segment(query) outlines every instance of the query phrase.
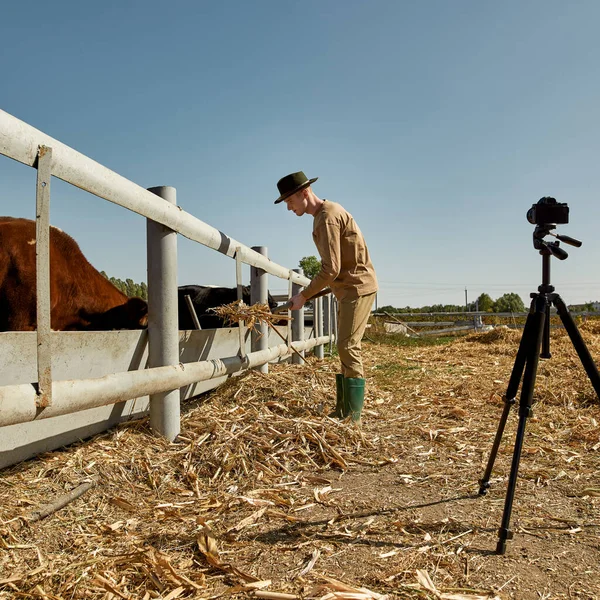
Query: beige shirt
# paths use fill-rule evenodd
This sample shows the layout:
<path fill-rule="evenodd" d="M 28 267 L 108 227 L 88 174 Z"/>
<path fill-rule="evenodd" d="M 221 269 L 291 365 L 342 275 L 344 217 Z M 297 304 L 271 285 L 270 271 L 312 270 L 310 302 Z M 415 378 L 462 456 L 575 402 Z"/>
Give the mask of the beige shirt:
<path fill-rule="evenodd" d="M 376 292 L 378 288 L 376 276 L 363 235 L 353 217 L 339 204 L 325 200 L 321 208 L 314 217 L 313 230 L 313 238 L 321 259 L 321 270 L 306 288 L 301 292 L 307 300 L 328 285 L 338 300 L 352 299 Z"/>

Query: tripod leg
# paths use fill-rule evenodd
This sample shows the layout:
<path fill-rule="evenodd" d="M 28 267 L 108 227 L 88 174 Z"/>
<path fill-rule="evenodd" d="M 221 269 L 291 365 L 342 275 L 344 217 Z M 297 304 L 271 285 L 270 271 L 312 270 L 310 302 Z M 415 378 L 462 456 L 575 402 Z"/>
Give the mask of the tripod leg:
<path fill-rule="evenodd" d="M 550 359 L 552 355 L 550 351 L 550 310 L 547 310 L 545 317 L 545 321 L 544 332 L 542 342 L 542 346 L 540 356 L 540 358 L 546 359 Z"/>
<path fill-rule="evenodd" d="M 531 304 L 530 311 L 527 318 L 513 367 L 506 394 L 504 397 L 504 407 L 483 478 L 479 480 L 479 495 L 485 495 L 490 486 L 490 479 L 511 406 L 514 404 L 519 385 L 525 366 L 528 350 L 531 343 L 531 335 L 533 324 L 534 299 Z"/>
<path fill-rule="evenodd" d="M 546 322 L 546 313 L 549 309 L 548 298 L 542 294 L 535 299 L 536 309 L 532 319 L 531 343 L 528 350 L 519 406 L 519 419 L 505 503 L 496 551 L 497 554 L 504 554 L 506 549 L 506 540 L 512 539 L 513 535 L 509 528 L 511 514 L 526 424 L 526 420 L 530 416 L 533 394 L 544 330 Z"/>
<path fill-rule="evenodd" d="M 557 293 L 550 298 L 555 305 L 562 322 L 572 342 L 586 372 L 599 398 L 600 398 L 600 375 L 587 347 L 567 307 L 561 297 Z"/>

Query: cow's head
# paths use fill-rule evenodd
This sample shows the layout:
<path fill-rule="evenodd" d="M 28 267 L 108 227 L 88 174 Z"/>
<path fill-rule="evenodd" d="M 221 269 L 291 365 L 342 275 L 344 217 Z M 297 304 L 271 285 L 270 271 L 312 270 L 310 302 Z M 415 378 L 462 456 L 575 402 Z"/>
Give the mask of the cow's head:
<path fill-rule="evenodd" d="M 132 297 L 125 304 L 126 322 L 130 324 L 132 329 L 139 329 L 147 327 L 148 323 L 148 305 L 146 301 L 138 297 Z"/>
<path fill-rule="evenodd" d="M 251 290 L 250 286 L 242 286 L 242 299 L 245 304 L 249 306 L 251 305 Z"/>
<path fill-rule="evenodd" d="M 274 300 L 273 296 L 269 293 L 268 294 L 268 304 L 271 311 L 273 311 L 278 305 L 278 303 Z"/>
<path fill-rule="evenodd" d="M 250 305 L 252 300 L 250 299 L 251 295 L 250 290 L 251 290 L 250 286 L 242 286 L 242 292 L 243 300 L 245 304 Z M 268 294 L 268 305 L 271 310 L 278 306 L 277 302 L 274 299 L 270 292 Z"/>
<path fill-rule="evenodd" d="M 114 307 L 102 313 L 98 313 L 91 315 L 87 315 L 90 324 L 88 329 L 93 330 L 141 329 L 147 327 L 148 321 L 148 305 L 146 301 L 139 297 L 130 298 L 123 304 Z"/>

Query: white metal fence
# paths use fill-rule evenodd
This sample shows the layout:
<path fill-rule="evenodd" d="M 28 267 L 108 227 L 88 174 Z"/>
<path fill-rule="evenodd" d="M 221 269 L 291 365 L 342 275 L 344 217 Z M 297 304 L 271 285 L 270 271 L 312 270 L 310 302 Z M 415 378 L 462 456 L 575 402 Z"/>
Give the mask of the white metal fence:
<path fill-rule="evenodd" d="M 246 354 L 243 330 L 241 326 L 239 355 L 197 362 L 180 364 L 178 355 L 177 292 L 173 271 L 177 266 L 176 237 L 180 234 L 236 260 L 237 289 L 241 289 L 241 264 L 249 264 L 260 278 L 269 274 L 287 280 L 296 286 L 306 286 L 310 281 L 300 273 L 277 264 L 261 253 L 241 243 L 179 208 L 174 201 L 174 188 L 145 189 L 5 112 L 0 110 L 0 154 L 38 169 L 37 202 L 37 246 L 38 316 L 37 339 L 38 383 L 0 386 L 0 427 L 47 418 L 123 401 L 149 394 L 151 423 L 154 429 L 169 439 L 174 439 L 179 431 L 179 387 L 264 365 L 278 357 L 290 356 L 292 349 L 301 351 L 320 347 L 331 340 L 333 315 L 326 311 L 325 320 L 328 330 L 323 332 L 323 312 L 320 301 L 316 304 L 315 337 L 305 340 L 299 335 L 293 340 L 289 326 L 287 341 L 270 348 L 255 346 Z M 149 368 L 109 374 L 100 378 L 53 381 L 51 369 L 49 262 L 50 183 L 51 175 L 138 214 L 148 218 Z M 260 296 L 266 296 L 263 286 Z"/>

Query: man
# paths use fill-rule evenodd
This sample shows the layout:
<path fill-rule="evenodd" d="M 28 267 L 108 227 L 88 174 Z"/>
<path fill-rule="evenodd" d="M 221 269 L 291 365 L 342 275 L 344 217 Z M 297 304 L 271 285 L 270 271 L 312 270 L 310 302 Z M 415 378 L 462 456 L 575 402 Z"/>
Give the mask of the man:
<path fill-rule="evenodd" d="M 352 216 L 339 204 L 318 198 L 310 186 L 319 178 L 309 179 L 300 171 L 283 177 L 277 184 L 280 195 L 275 204 L 285 201 L 288 209 L 298 216 L 308 214 L 314 216 L 313 239 L 321 258 L 321 270 L 303 291 L 291 298 L 292 310 L 298 310 L 313 296 L 328 285 L 338 301 L 338 333 L 337 346 L 343 373 L 336 375 L 336 409 L 334 415 L 341 418 L 351 416 L 353 421 L 359 422 L 364 402 L 365 381 L 361 356 L 361 342 L 378 288 L 376 276 L 363 235 Z"/>

